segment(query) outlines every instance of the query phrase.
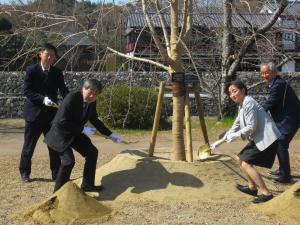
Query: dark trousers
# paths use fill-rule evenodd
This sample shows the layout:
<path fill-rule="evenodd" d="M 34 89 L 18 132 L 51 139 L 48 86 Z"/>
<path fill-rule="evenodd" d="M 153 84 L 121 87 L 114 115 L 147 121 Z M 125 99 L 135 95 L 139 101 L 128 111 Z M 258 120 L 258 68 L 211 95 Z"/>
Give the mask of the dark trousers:
<path fill-rule="evenodd" d="M 96 166 L 97 162 L 98 155 L 98 151 L 96 147 L 92 144 L 90 139 L 86 135 L 82 134 L 80 136 L 76 137 L 74 141 L 72 142 L 71 146 L 64 151 L 60 153 L 61 165 L 58 172 L 54 189 L 54 192 L 64 185 L 65 183 L 69 181 L 71 174 L 73 168 L 75 164 L 75 160 L 72 148 L 79 153 L 85 158 L 85 162 L 84 167 L 82 185 L 80 186 L 94 186 Z"/>
<path fill-rule="evenodd" d="M 289 177 L 291 176 L 291 172 L 289 156 L 288 147 L 289 149 L 289 144 L 296 133 L 298 129 L 294 129 L 289 132 L 289 133 L 281 135 L 278 140 L 278 144 L 277 155 L 279 163 L 279 168 L 280 172 L 283 177 Z"/>
<path fill-rule="evenodd" d="M 45 135 L 48 131 L 49 131 L 51 122 L 54 116 L 53 112 L 47 113 L 49 112 L 41 112 L 34 122 L 25 121 L 25 123 L 24 142 L 22 150 L 19 168 L 21 174 L 26 174 L 29 176 L 31 172 L 31 168 L 32 158 L 37 142 L 42 133 Z M 60 166 L 60 163 L 59 154 L 50 148 L 48 146 L 50 161 L 50 168 L 52 172 L 52 174 L 56 174 Z"/>

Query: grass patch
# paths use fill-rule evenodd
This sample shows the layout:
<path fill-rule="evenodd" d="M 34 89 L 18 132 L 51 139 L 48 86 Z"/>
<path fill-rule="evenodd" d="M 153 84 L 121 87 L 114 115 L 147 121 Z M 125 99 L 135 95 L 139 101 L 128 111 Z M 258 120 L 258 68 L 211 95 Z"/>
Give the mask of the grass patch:
<path fill-rule="evenodd" d="M 152 131 L 152 130 L 148 129 L 150 130 L 146 130 L 132 129 L 120 129 L 110 128 L 112 132 L 117 133 L 115 134 L 122 135 L 135 136 L 150 135 Z"/>
<path fill-rule="evenodd" d="M 216 117 L 206 117 L 205 120 L 205 122 L 208 134 L 209 140 L 215 140 L 219 139 L 219 135 L 220 135 L 226 131 L 231 127 L 233 123 L 235 118 L 231 117 L 227 117 L 219 121 L 218 121 Z M 195 116 L 192 121 L 192 127 L 193 139 L 197 140 L 198 138 L 202 139 L 203 136 L 202 133 L 200 125 L 200 122 L 198 117 L 196 118 Z"/>
<path fill-rule="evenodd" d="M 18 128 L 24 128 L 25 126 L 25 121 L 23 119 L 19 118 L 14 118 L 16 119 L 0 119 L 0 127 Z"/>
<path fill-rule="evenodd" d="M 232 125 L 234 121 L 234 117 L 227 117 L 220 121 L 213 117 L 206 117 L 205 120 L 206 126 L 208 131 L 209 139 L 214 139 L 218 138 L 219 134 L 229 129 Z M 133 129 L 110 129 L 114 132 L 121 136 L 127 135 L 128 136 L 141 136 L 145 135 L 150 136 L 152 131 L 152 128 L 147 130 Z M 19 128 L 23 128 L 24 126 L 24 120 L 19 118 L 20 119 L 0 119 L 0 127 Z M 201 133 L 200 123 L 198 117 L 193 117 L 191 123 L 192 121 L 192 132 L 193 134 L 203 136 L 199 133 Z M 164 134 L 168 134 L 168 132 L 171 136 L 171 127 L 169 130 L 163 129 L 165 130 L 159 130 L 159 133 L 163 132 Z M 300 128 L 294 137 L 294 139 L 300 140 Z"/>
<path fill-rule="evenodd" d="M 227 117 L 220 121 L 213 117 L 206 117 L 205 120 L 206 125 L 209 137 L 216 138 L 218 137 L 218 135 L 229 129 L 232 125 L 234 121 L 234 117 Z M 129 136 L 150 136 L 152 131 L 152 128 L 147 130 L 133 129 L 110 129 L 114 132 L 122 136 L 124 135 Z M 193 117 L 191 120 L 192 126 L 192 130 L 193 136 L 202 136 L 201 133 L 200 122 L 198 117 Z M 162 129 L 164 130 L 159 129 L 158 134 L 162 133 L 171 135 L 172 130 L 171 129 Z"/>
<path fill-rule="evenodd" d="M 211 129 L 218 130 L 227 130 L 231 127 L 233 123 L 235 118 L 231 117 L 227 117 L 219 121 L 216 118 L 212 117 L 206 117 L 205 119 L 205 123 L 208 131 L 209 130 Z M 198 118 L 193 118 L 192 121 L 192 129 L 200 129 L 200 122 Z"/>

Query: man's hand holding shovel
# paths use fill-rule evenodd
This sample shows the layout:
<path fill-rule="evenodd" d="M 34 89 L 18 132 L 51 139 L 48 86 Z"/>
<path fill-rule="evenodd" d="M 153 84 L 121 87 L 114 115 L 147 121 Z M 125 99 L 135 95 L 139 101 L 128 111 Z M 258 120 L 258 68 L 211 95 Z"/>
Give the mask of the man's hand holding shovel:
<path fill-rule="evenodd" d="M 58 108 L 58 105 L 49 98 L 46 96 L 45 98 L 44 96 L 43 104 L 48 107 L 51 107 Z"/>

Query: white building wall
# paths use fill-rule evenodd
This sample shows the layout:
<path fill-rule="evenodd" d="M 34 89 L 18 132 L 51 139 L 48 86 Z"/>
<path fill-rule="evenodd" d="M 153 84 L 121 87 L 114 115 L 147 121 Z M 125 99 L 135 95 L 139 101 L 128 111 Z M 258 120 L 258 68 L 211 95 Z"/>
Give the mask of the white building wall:
<path fill-rule="evenodd" d="M 281 68 L 281 72 L 295 72 L 295 62 L 293 61 L 288 61 L 288 62 L 284 64 Z"/>

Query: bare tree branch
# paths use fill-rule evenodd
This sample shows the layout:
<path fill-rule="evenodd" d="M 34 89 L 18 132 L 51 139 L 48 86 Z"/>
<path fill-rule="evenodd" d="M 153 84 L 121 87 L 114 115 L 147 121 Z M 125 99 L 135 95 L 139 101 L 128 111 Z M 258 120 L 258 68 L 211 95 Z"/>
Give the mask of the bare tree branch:
<path fill-rule="evenodd" d="M 183 37 L 187 36 L 187 35 L 191 30 L 191 26 L 192 20 L 190 15 L 191 11 L 191 7 L 190 0 L 184 0 L 183 21 L 183 25 L 182 23 L 180 34 L 178 38 L 178 42 L 182 40 L 183 38 Z"/>
<path fill-rule="evenodd" d="M 268 21 L 260 28 L 254 33 L 253 33 L 249 39 L 247 39 L 241 47 L 240 50 L 236 56 L 234 61 L 231 65 L 228 71 L 228 76 L 230 76 L 235 73 L 238 67 L 238 66 L 249 47 L 253 44 L 258 35 L 264 34 L 267 31 L 274 25 L 278 18 L 284 10 L 288 3 L 288 1 L 286 0 L 281 0 L 278 7 L 274 13 L 271 17 L 269 21 Z"/>
<path fill-rule="evenodd" d="M 117 51 L 109 47 L 107 47 L 108 50 L 115 53 L 119 56 L 124 57 L 128 59 L 135 60 L 148 63 L 154 65 L 167 71 L 168 71 L 168 67 L 162 64 L 148 59 L 136 57 L 134 56 L 127 55 L 123 53 Z"/>
<path fill-rule="evenodd" d="M 154 41 L 158 49 L 163 60 L 164 61 L 169 61 L 169 56 L 166 50 L 163 46 L 156 32 L 152 22 L 149 17 L 146 7 L 146 3 L 145 0 L 142 0 L 142 7 L 145 18 L 152 35 Z"/>
<path fill-rule="evenodd" d="M 171 55 L 170 48 L 170 42 L 167 28 L 167 24 L 165 18 L 162 14 L 162 10 L 159 4 L 158 0 L 155 0 L 155 5 L 157 12 L 158 15 L 160 19 L 160 24 L 161 22 L 162 29 L 164 36 L 167 52 L 169 56 Z"/>

